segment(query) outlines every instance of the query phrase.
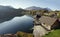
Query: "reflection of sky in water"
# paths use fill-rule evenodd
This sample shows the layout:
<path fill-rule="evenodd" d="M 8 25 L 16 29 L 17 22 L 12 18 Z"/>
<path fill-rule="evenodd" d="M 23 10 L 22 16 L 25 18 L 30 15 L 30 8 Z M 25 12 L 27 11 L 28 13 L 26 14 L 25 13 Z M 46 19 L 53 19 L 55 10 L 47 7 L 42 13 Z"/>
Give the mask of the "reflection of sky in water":
<path fill-rule="evenodd" d="M 32 28 L 33 24 L 32 26 L 33 22 L 33 18 L 30 17 L 25 15 L 24 16 L 18 17 L 16 17 L 9 21 L 1 23 L 0 26 L 0 34 L 5 33 L 16 33 L 18 31 L 24 31 L 27 32 L 25 31 L 29 32 L 29 29 Z"/>

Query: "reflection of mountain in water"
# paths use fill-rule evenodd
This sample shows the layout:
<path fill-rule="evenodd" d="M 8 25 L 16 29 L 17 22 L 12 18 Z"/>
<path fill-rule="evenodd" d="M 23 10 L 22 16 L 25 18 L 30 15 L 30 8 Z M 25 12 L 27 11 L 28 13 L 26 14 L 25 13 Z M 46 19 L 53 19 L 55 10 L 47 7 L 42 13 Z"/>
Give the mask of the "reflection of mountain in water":
<path fill-rule="evenodd" d="M 7 33 L 17 33 L 15 32 L 19 31 L 31 32 L 30 28 L 31 29 L 33 26 L 33 18 L 32 18 L 28 16 L 24 15 L 25 16 L 17 17 L 16 17 L 11 20 L 0 24 L 0 34 Z"/>
<path fill-rule="evenodd" d="M 0 23 L 10 20 L 15 17 L 17 16 L 21 16 L 25 14 L 22 12 L 26 10 L 20 9 L 22 8 L 16 9 L 15 8 L 8 6 L 0 6 Z"/>

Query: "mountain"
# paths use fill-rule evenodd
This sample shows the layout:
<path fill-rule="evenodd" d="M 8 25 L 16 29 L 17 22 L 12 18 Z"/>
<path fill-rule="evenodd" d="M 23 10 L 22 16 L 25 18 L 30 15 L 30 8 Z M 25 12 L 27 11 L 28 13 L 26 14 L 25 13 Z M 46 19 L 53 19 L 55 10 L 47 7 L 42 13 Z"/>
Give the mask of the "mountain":
<path fill-rule="evenodd" d="M 43 8 L 43 10 L 46 10 L 51 11 L 51 9 L 49 8 Z"/>
<path fill-rule="evenodd" d="M 42 8 L 34 6 L 30 6 L 32 7 L 27 7 L 26 10 L 41 10 Z"/>
<path fill-rule="evenodd" d="M 50 11 L 52 9 L 48 8 L 44 8 L 33 6 L 29 7 L 27 7 L 26 10 L 49 10 Z"/>
<path fill-rule="evenodd" d="M 0 4 L 0 23 L 11 19 L 17 16 L 22 16 L 23 14 L 22 13 L 24 10 L 20 8 L 21 9 L 16 9 L 10 6 L 1 6 Z"/>

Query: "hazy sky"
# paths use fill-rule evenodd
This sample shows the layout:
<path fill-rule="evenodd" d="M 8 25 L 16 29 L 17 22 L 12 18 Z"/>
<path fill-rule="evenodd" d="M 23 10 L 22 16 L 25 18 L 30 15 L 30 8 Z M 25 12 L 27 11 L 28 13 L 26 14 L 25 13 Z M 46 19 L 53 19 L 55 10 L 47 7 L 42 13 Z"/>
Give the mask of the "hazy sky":
<path fill-rule="evenodd" d="M 11 6 L 15 8 L 20 8 L 18 7 L 23 8 L 25 8 L 31 6 L 35 6 L 45 8 L 47 7 L 51 9 L 56 10 L 56 9 L 60 10 L 60 0 L 0 0 L 0 5 L 2 5 L 7 6 L 5 5 Z"/>

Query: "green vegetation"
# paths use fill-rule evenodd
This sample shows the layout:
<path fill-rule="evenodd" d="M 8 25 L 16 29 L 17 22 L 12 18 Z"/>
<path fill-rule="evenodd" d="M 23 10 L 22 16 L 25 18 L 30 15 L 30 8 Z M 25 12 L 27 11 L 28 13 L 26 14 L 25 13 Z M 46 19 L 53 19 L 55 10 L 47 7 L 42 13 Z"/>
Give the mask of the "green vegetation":
<path fill-rule="evenodd" d="M 47 33 L 45 36 L 42 37 L 60 37 L 60 29 L 55 30 L 51 31 L 48 35 Z M 33 34 L 31 33 L 19 32 L 17 32 L 17 36 L 20 37 L 33 37 Z"/>
<path fill-rule="evenodd" d="M 59 12 L 57 17 L 60 18 L 60 12 Z"/>
<path fill-rule="evenodd" d="M 31 33 L 19 32 L 17 32 L 17 37 L 33 37 L 33 34 Z"/>
<path fill-rule="evenodd" d="M 60 37 L 60 29 L 56 29 L 58 30 L 55 30 L 44 36 L 45 37 Z"/>

